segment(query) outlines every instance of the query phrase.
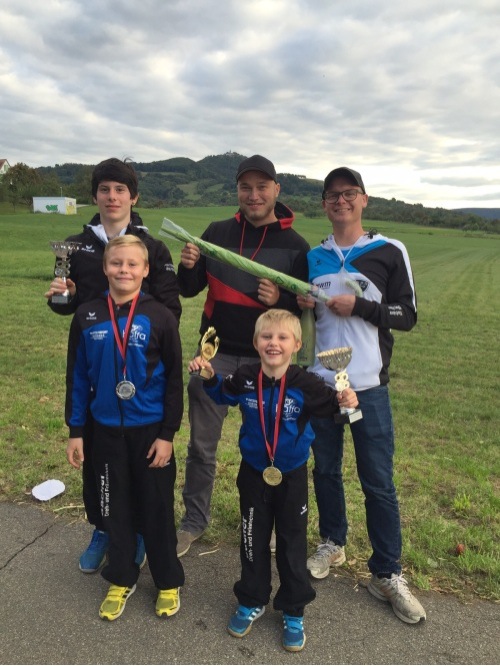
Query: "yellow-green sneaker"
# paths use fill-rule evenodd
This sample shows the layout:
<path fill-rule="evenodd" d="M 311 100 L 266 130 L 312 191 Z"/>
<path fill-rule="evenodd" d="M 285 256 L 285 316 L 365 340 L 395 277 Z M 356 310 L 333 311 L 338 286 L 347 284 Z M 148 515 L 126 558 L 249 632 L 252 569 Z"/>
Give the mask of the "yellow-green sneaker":
<path fill-rule="evenodd" d="M 167 617 L 176 614 L 180 608 L 180 588 L 169 589 L 159 590 L 155 610 L 158 617 Z"/>
<path fill-rule="evenodd" d="M 136 591 L 136 585 L 130 588 L 115 585 L 111 585 L 108 591 L 107 595 L 100 608 L 99 615 L 101 619 L 112 621 L 120 617 L 124 609 L 128 598 Z"/>

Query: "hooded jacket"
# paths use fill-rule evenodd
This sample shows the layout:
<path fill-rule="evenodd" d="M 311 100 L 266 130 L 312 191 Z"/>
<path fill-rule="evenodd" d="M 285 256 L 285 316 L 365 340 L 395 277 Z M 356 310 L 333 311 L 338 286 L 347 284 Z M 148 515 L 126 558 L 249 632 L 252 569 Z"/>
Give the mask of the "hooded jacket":
<path fill-rule="evenodd" d="M 404 245 L 399 241 L 377 234 L 365 234 L 349 249 L 339 248 L 332 234 L 319 246 L 310 251 L 308 256 L 310 281 L 320 287 L 331 297 L 342 294 L 353 293 L 352 283 L 363 296 L 356 296 L 352 317 L 337 317 L 322 303 L 316 303 L 316 350 L 323 351 L 338 347 L 352 346 L 352 359 L 348 366 L 347 371 L 352 388 L 358 391 L 389 383 L 389 369 L 394 341 L 391 329 L 409 331 L 417 322 L 417 309 L 415 288 L 408 254 Z M 335 381 L 335 372 L 325 368 L 317 361 L 309 370 L 321 376 L 332 386 Z"/>
<path fill-rule="evenodd" d="M 258 357 L 253 345 L 253 336 L 255 323 L 259 315 L 268 308 L 258 299 L 258 278 L 243 271 L 211 258 L 201 255 L 195 266 L 190 270 L 180 264 L 177 271 L 182 297 L 194 297 L 208 285 L 208 291 L 201 319 L 200 334 L 204 333 L 210 325 L 214 327 L 220 340 L 219 352 L 237 356 Z M 277 202 L 275 208 L 276 222 L 254 228 L 239 211 L 233 218 L 211 223 L 202 235 L 202 239 L 298 279 L 307 281 L 307 253 L 310 245 L 292 228 L 294 213 L 284 204 Z M 280 289 L 279 301 L 272 307 L 285 309 L 300 315 L 294 294 Z"/>

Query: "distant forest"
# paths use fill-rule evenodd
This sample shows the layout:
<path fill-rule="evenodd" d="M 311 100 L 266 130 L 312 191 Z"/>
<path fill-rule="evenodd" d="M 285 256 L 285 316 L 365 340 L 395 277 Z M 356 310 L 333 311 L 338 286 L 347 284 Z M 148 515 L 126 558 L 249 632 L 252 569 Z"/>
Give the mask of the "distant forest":
<path fill-rule="evenodd" d="M 147 208 L 179 207 L 221 205 L 237 205 L 235 175 L 238 165 L 246 157 L 232 151 L 221 155 L 208 156 L 199 161 L 181 157 L 147 163 L 132 162 L 138 174 L 140 195 L 139 206 Z M 65 196 L 76 198 L 78 203 L 92 203 L 90 188 L 90 179 L 93 166 L 71 163 L 33 169 L 21 163 L 14 165 L 0 183 L 0 201 L 10 201 L 14 207 L 18 204 L 31 205 L 33 196 Z M 365 218 L 372 220 L 388 220 L 427 226 L 457 228 L 466 231 L 479 231 L 500 233 L 500 211 L 490 211 L 490 215 L 498 215 L 493 218 L 484 214 L 485 209 L 455 210 L 425 207 L 421 204 L 410 204 L 394 199 L 386 199 L 370 196 Z M 278 179 L 281 185 L 280 199 L 294 210 L 310 217 L 323 216 L 321 202 L 322 181 L 310 179 L 303 175 L 280 173 Z"/>

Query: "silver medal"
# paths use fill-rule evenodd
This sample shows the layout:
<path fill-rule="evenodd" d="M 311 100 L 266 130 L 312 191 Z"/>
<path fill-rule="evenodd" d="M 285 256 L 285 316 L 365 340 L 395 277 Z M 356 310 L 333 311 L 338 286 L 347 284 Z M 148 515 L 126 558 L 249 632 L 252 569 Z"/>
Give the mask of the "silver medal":
<path fill-rule="evenodd" d="M 136 391 L 135 387 L 133 383 L 127 380 L 123 380 L 117 384 L 116 389 L 116 393 L 119 398 L 123 400 L 128 400 L 134 397 Z"/>

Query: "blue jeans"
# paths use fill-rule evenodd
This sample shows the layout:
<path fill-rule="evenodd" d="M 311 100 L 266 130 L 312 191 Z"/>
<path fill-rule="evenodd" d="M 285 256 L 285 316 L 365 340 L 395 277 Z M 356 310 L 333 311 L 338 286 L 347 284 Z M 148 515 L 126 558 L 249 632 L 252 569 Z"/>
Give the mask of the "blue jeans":
<path fill-rule="evenodd" d="M 368 563 L 371 573 L 401 573 L 401 531 L 398 501 L 393 480 L 394 435 L 392 414 L 387 386 L 381 386 L 356 393 L 363 415 L 362 419 L 350 425 L 354 446 L 358 476 L 365 498 L 366 521 L 368 534 L 373 551 Z M 311 423 L 315 433 L 315 439 L 312 445 L 315 463 L 313 477 L 319 516 L 319 529 L 322 539 L 329 539 L 338 545 L 345 546 L 348 527 L 342 473 L 344 426 L 335 423 L 333 418 L 312 418 Z"/>

